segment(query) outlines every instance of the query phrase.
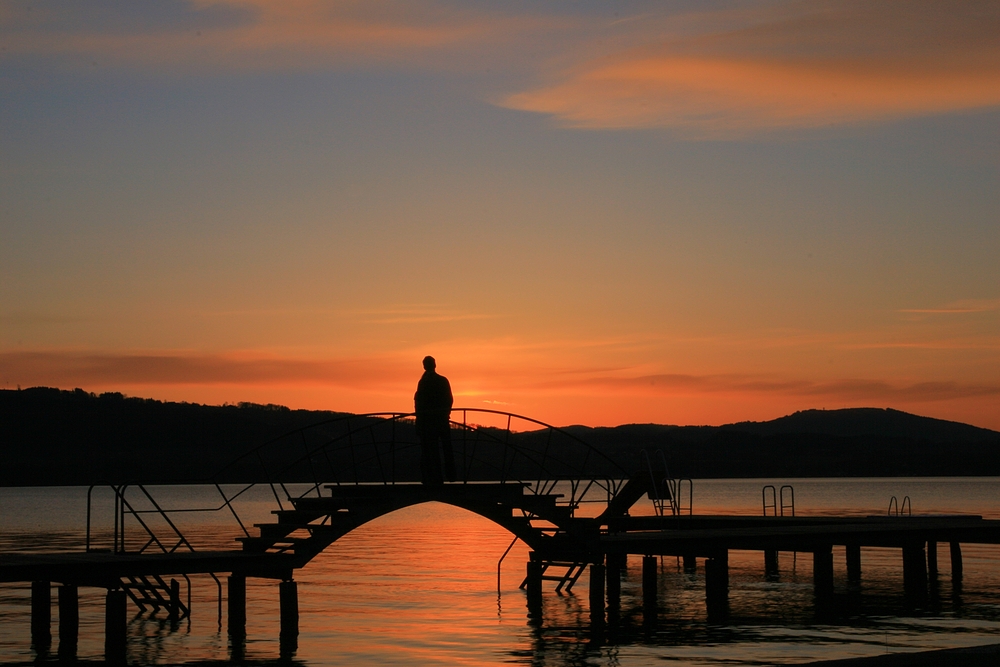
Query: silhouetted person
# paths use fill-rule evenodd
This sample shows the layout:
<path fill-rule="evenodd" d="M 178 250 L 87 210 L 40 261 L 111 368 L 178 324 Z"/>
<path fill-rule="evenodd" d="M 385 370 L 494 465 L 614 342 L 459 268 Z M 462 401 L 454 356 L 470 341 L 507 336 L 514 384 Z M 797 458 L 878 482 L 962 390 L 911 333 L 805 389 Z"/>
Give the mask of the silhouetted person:
<path fill-rule="evenodd" d="M 416 418 L 416 429 L 422 445 L 421 468 L 422 483 L 432 485 L 439 485 L 443 483 L 441 456 L 443 452 L 445 471 L 449 481 L 456 481 L 455 469 L 450 437 L 450 414 L 453 403 L 453 398 L 449 381 L 435 371 L 436 363 L 434 357 L 428 356 L 423 359 L 424 373 L 419 381 L 414 398 Z"/>

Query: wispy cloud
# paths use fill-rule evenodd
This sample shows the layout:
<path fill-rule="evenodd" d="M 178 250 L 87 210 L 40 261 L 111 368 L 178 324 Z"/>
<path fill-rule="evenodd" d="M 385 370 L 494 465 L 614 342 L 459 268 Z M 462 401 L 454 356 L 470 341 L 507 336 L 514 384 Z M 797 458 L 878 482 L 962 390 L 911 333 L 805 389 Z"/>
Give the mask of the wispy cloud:
<path fill-rule="evenodd" d="M 408 396 L 418 375 L 414 353 L 382 357 L 334 359 L 303 359 L 248 353 L 219 354 L 174 352 L 121 354 L 66 351 L 11 351 L 0 353 L 0 381 L 3 385 L 120 388 L 169 385 L 206 386 L 342 387 L 352 390 L 397 393 Z M 453 380 L 460 378 L 456 393 L 465 396 L 523 396 L 531 394 L 593 395 L 698 396 L 758 397 L 767 396 L 891 404 L 902 404 L 1000 397 L 1000 383 L 969 381 L 892 381 L 875 378 L 840 378 L 814 379 L 777 374 L 656 374 L 630 373 L 628 369 L 510 367 L 508 362 L 455 360 Z M 486 401 L 502 406 L 506 401 L 484 397 Z"/>
<path fill-rule="evenodd" d="M 578 128 L 673 128 L 691 136 L 726 138 L 774 128 L 803 128 L 908 117 L 1000 105 L 1000 7 L 996 3 L 931 0 L 905 3 L 874 0 L 808 3 L 763 8 L 743 18 L 751 27 L 665 43 L 653 43 L 612 54 L 565 69 L 544 86 L 510 95 L 502 103 L 506 107 L 551 115 L 563 126 Z"/>
<path fill-rule="evenodd" d="M 1000 396 L 1000 383 L 966 383 L 954 381 L 896 383 L 881 380 L 848 378 L 817 381 L 793 378 L 741 375 L 705 375 L 660 374 L 632 377 L 595 377 L 572 383 L 579 386 L 630 391 L 641 393 L 686 394 L 778 395 L 825 398 L 849 401 L 900 402 L 931 402 L 980 397 Z M 547 383 L 547 388 L 566 387 L 565 383 Z"/>
<path fill-rule="evenodd" d="M 432 0 L 413 4 L 394 0 L 281 0 L 190 0 L 186 3 L 157 7 L 140 3 L 110 6 L 98 3 L 25 6 L 0 13 L 0 34 L 9 53 L 67 56 L 97 63 L 141 67 L 193 66 L 202 71 L 223 68 L 242 70 L 306 69 L 383 64 L 410 66 L 429 54 L 440 54 L 458 48 L 469 49 L 538 23 L 530 17 L 523 18 L 447 7 Z M 462 60 L 437 60 L 438 67 Z"/>
<path fill-rule="evenodd" d="M 493 319 L 500 315 L 465 311 L 449 307 L 430 304 L 417 304 L 361 311 L 353 314 L 357 318 L 372 324 L 412 324 L 435 323 Z"/>
<path fill-rule="evenodd" d="M 365 389 L 374 386 L 390 386 L 405 378 L 408 383 L 413 371 L 392 359 L 374 358 L 338 360 L 312 360 L 276 357 L 250 353 L 203 354 L 175 352 L 122 354 L 61 351 L 0 352 L 0 381 L 8 383 L 61 386 L 166 385 L 212 385 L 317 384 L 345 386 Z"/>
<path fill-rule="evenodd" d="M 1000 310 L 1000 299 L 967 299 L 954 302 L 943 307 L 927 308 L 919 308 L 901 309 L 897 312 L 916 314 L 958 314 L 979 313 Z"/>

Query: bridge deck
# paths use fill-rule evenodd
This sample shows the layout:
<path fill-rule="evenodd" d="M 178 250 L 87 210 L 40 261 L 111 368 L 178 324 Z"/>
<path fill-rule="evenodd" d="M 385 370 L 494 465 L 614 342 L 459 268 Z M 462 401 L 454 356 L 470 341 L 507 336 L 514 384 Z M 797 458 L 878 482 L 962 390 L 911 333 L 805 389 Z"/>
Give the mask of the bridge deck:
<path fill-rule="evenodd" d="M 834 545 L 900 548 L 919 542 L 944 542 L 1000 544 L 1000 521 L 983 519 L 977 516 L 849 517 L 747 517 L 725 516 L 683 516 L 679 517 L 627 517 L 609 522 L 609 532 L 601 535 L 602 552 L 617 553 L 707 556 L 723 550 L 748 550 L 809 551 Z"/>
<path fill-rule="evenodd" d="M 117 586 L 120 579 L 127 576 L 182 575 L 229 572 L 261 577 L 286 578 L 299 563 L 293 556 L 282 554 L 253 554 L 235 550 L 231 551 L 160 553 L 151 554 L 96 552 L 72 553 L 32 553 L 0 554 L 0 582 L 48 581 L 87 586 Z"/>
<path fill-rule="evenodd" d="M 902 548 L 920 542 L 942 542 L 1000 544 L 1000 521 L 973 516 L 858 517 L 762 517 L 724 516 L 623 517 L 607 522 L 607 530 L 594 531 L 589 553 L 695 556 L 711 556 L 725 550 L 813 551 L 835 545 Z M 257 553 L 235 550 L 229 551 L 158 553 L 32 553 L 0 554 L 0 582 L 50 581 L 95 586 L 113 585 L 120 577 L 144 575 L 175 575 L 229 572 L 263 577 L 286 578 L 306 561 L 290 553 Z M 377 487 L 363 491 L 345 489 L 345 494 L 360 498 L 372 492 L 382 497 L 416 494 L 428 500 L 445 500 L 473 492 L 471 486 L 453 486 L 433 490 L 414 487 Z M 587 531 L 598 528 L 593 519 L 572 519 Z M 496 497 L 513 492 L 495 485 L 484 495 Z"/>

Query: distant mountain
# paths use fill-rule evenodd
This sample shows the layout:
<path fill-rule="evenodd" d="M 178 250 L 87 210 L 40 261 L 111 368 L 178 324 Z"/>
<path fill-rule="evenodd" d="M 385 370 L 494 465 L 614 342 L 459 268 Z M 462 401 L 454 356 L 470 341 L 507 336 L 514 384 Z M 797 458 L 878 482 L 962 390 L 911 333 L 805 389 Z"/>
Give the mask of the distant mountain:
<path fill-rule="evenodd" d="M 95 394 L 46 388 L 0 391 L 0 486 L 88 484 L 113 480 L 175 482 L 203 480 L 249 449 L 282 434 L 344 413 L 287 409 L 281 406 L 249 404 L 210 406 L 126 397 L 118 393 Z M 742 477 L 1000 475 L 1000 433 L 959 423 L 922 417 L 890 409 L 861 408 L 837 410 L 807 410 L 767 422 L 743 422 L 716 427 L 637 424 L 597 428 L 573 425 L 565 429 L 633 471 L 644 467 L 644 452 L 663 451 L 673 475 L 693 478 Z"/>
<path fill-rule="evenodd" d="M 1000 441 L 1000 432 L 985 429 L 961 423 L 919 416 L 888 408 L 852 408 L 833 410 L 806 410 L 765 422 L 744 422 L 726 425 L 721 429 L 768 435 L 804 433 L 829 435 L 842 437 L 873 436 L 920 439 L 944 443 L 951 442 L 980 442 L 987 443 Z"/>

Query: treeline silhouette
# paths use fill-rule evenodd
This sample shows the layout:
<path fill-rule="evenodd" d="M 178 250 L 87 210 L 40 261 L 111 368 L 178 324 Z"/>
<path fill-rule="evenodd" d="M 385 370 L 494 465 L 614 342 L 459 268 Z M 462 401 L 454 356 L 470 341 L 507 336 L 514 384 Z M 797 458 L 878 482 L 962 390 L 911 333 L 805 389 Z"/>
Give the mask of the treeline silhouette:
<path fill-rule="evenodd" d="M 34 389 L 0 390 L 0 486 L 75 485 L 130 482 L 161 483 L 201 482 L 215 475 L 219 481 L 269 481 L 265 476 L 286 470 L 280 481 L 312 481 L 316 474 L 328 481 L 382 481 L 390 465 L 396 481 L 416 481 L 420 475 L 412 464 L 415 453 L 400 445 L 391 462 L 382 457 L 359 466 L 354 446 L 346 447 L 347 438 L 321 455 L 302 456 L 341 434 L 343 413 L 289 409 L 283 406 L 251 404 L 212 406 L 127 397 L 119 393 L 93 394 L 80 390 Z M 571 426 L 564 429 L 630 471 L 645 467 L 643 452 L 663 451 L 673 476 L 698 478 L 735 477 L 935 476 L 1000 475 L 1000 433 L 963 424 L 921 417 L 894 410 L 866 408 L 825 411 L 812 409 L 768 422 L 748 422 L 716 427 L 688 427 L 636 424 L 607 428 Z M 528 453 L 552 450 L 552 435 L 546 432 L 515 434 L 512 438 L 492 431 L 495 443 L 506 441 Z M 480 448 L 480 464 L 469 478 L 484 479 L 504 464 L 500 448 Z M 391 427 L 400 443 L 417 442 L 410 423 L 404 422 Z M 617 467 L 602 464 L 598 456 L 587 469 L 594 474 L 616 475 Z M 562 460 L 572 455 L 573 442 L 559 440 Z M 327 423 L 287 438 L 282 435 L 323 422 Z M 531 474 L 522 462 L 514 472 Z M 372 420 L 372 430 L 386 428 Z"/>

